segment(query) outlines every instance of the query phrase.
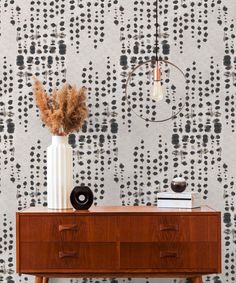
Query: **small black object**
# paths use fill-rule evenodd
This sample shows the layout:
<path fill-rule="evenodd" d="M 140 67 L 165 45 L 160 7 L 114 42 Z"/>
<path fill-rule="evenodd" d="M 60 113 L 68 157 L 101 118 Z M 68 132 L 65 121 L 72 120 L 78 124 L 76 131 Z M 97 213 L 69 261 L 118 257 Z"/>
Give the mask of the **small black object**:
<path fill-rule="evenodd" d="M 91 206 L 93 204 L 93 200 L 94 198 L 92 190 L 87 186 L 76 186 L 72 191 L 70 196 L 70 200 L 73 207 L 77 210 L 88 210 Z"/>
<path fill-rule="evenodd" d="M 171 188 L 174 192 L 179 193 L 183 192 L 186 189 L 187 185 L 187 184 L 184 178 L 180 177 L 176 177 L 178 178 L 174 178 L 171 183 Z"/>

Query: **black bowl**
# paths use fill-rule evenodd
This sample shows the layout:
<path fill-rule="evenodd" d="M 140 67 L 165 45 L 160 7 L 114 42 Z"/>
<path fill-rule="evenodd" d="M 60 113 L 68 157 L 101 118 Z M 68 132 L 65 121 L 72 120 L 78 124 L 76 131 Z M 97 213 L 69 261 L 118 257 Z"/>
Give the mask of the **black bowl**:
<path fill-rule="evenodd" d="M 171 188 L 174 192 L 179 193 L 183 192 L 183 190 L 184 192 L 187 186 L 187 184 L 184 178 L 174 178 L 171 183 Z"/>

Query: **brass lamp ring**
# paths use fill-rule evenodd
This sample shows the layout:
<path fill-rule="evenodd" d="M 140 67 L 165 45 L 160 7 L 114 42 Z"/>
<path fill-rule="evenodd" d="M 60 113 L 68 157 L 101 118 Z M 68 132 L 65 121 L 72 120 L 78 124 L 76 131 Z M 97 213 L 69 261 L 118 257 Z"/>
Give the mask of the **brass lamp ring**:
<path fill-rule="evenodd" d="M 128 97 L 128 88 L 131 77 L 135 72 L 138 69 L 142 66 L 148 63 L 153 63 L 157 60 L 153 59 L 150 59 L 138 65 L 129 73 L 125 86 L 125 96 L 129 107 L 134 114 L 138 117 L 142 119 L 147 122 L 164 122 L 173 119 L 175 119 L 183 109 L 186 104 L 186 99 L 184 102 L 181 108 L 173 115 L 165 119 L 157 120 L 151 120 L 147 118 L 145 118 L 140 115 L 134 110 L 132 109 L 132 105 Z M 183 71 L 176 65 L 169 61 L 162 59 L 158 59 L 158 62 L 162 62 L 168 64 L 172 66 L 179 71 L 184 78 L 186 85 L 188 85 L 186 77 Z"/>

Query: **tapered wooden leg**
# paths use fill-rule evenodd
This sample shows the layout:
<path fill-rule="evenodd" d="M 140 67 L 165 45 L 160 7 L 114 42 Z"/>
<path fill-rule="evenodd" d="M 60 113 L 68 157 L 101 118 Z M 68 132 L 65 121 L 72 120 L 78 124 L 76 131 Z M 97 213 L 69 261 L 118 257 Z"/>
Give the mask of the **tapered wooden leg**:
<path fill-rule="evenodd" d="M 35 283 L 43 283 L 43 277 L 35 276 Z"/>
<path fill-rule="evenodd" d="M 42 283 L 49 283 L 49 278 L 45 277 L 43 277 L 43 279 Z"/>
<path fill-rule="evenodd" d="M 202 276 L 198 277 L 191 278 L 191 281 L 189 282 L 194 283 L 203 283 L 202 278 Z"/>

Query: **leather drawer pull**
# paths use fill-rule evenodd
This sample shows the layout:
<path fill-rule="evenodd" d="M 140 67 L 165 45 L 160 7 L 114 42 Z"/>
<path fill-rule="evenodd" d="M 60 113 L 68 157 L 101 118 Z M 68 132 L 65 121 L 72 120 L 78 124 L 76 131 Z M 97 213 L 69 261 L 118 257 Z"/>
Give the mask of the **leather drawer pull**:
<path fill-rule="evenodd" d="M 175 224 L 171 225 L 169 225 L 161 224 L 160 227 L 160 231 L 179 231 L 179 225 L 176 224 L 175 226 Z"/>
<path fill-rule="evenodd" d="M 59 225 L 59 232 L 61 232 L 67 230 L 77 230 L 77 225 L 75 224 L 67 224 L 63 225 Z"/>
<path fill-rule="evenodd" d="M 160 252 L 160 258 L 177 258 L 178 254 L 177 252 L 167 252 L 169 251 L 163 252 L 164 251 Z"/>
<path fill-rule="evenodd" d="M 60 251 L 59 254 L 59 258 L 74 257 L 78 256 L 77 255 L 77 253 L 75 252 L 64 252 Z"/>

